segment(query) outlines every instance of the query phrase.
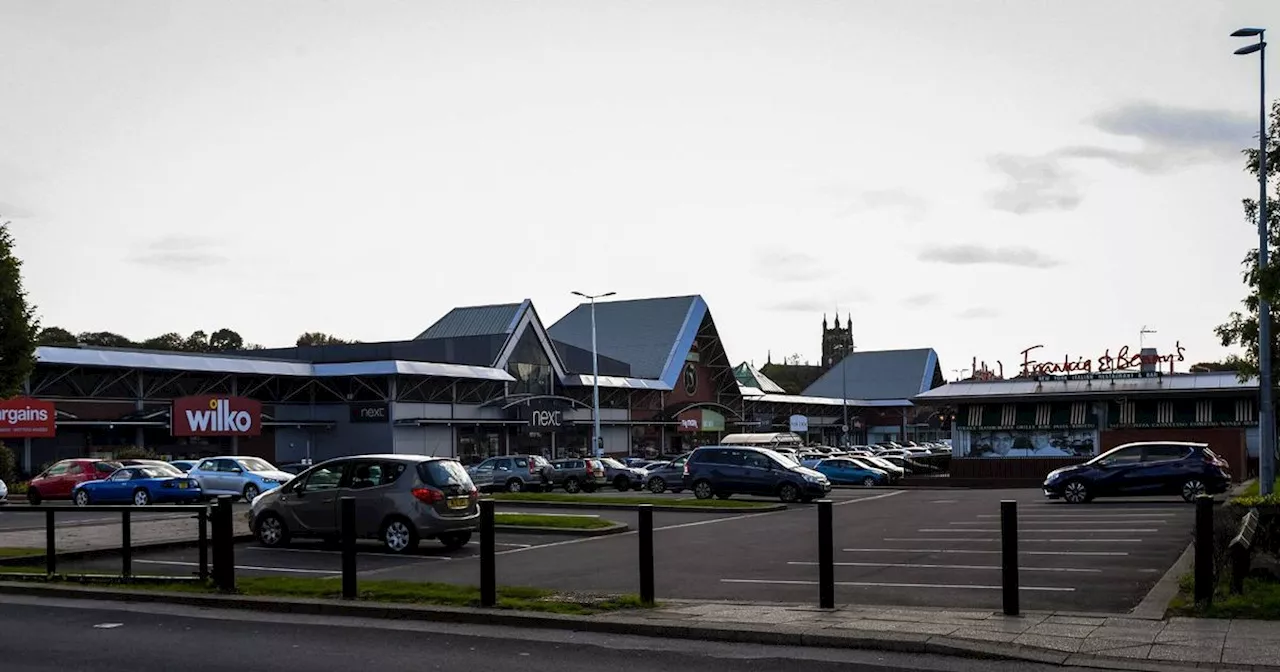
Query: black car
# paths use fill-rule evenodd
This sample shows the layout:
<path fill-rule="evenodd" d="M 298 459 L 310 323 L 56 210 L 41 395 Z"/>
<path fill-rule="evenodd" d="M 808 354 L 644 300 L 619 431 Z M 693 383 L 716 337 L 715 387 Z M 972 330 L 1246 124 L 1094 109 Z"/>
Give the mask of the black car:
<path fill-rule="evenodd" d="M 1125 496 L 1179 495 L 1189 503 L 1202 494 L 1217 494 L 1227 491 L 1231 481 L 1230 466 L 1203 443 L 1179 442 L 1142 442 L 1122 445 L 1079 465 L 1058 469 L 1048 474 L 1043 485 L 1044 494 L 1050 498 L 1061 498 L 1071 503 L 1085 503 L 1097 497 Z"/>
<path fill-rule="evenodd" d="M 686 488 L 691 488 L 698 499 L 707 499 L 714 496 L 724 499 L 736 494 L 776 496 L 783 502 L 807 501 L 824 496 L 831 491 L 830 481 L 821 473 L 795 464 L 772 450 L 741 446 L 708 446 L 695 449 L 685 464 L 683 481 Z"/>

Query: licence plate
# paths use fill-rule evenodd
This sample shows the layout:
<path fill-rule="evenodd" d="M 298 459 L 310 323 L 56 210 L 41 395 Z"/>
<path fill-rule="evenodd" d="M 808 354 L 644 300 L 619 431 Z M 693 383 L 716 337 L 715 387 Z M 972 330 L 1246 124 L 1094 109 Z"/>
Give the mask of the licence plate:
<path fill-rule="evenodd" d="M 181 489 L 185 489 L 188 487 L 188 483 L 184 482 L 179 482 L 178 484 L 178 488 Z"/>
<path fill-rule="evenodd" d="M 446 501 L 450 509 L 466 509 L 470 503 L 470 497 L 451 497 Z"/>

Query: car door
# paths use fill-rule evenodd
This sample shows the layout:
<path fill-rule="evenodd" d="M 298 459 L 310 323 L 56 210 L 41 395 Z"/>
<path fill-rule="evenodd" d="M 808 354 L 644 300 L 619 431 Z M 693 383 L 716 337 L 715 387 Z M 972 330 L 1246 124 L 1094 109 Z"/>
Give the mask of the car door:
<path fill-rule="evenodd" d="M 1180 493 L 1184 481 L 1193 474 L 1191 461 L 1186 459 L 1191 452 L 1191 448 L 1185 445 L 1171 444 L 1154 444 L 1143 447 L 1143 468 L 1140 477 L 1140 488 L 1142 492 L 1149 494 Z"/>
<path fill-rule="evenodd" d="M 93 499 L 100 503 L 108 503 L 131 502 L 132 498 L 130 490 L 131 481 L 137 472 L 136 468 L 124 468 L 117 470 L 103 482 L 95 486 L 92 492 Z"/>
<path fill-rule="evenodd" d="M 744 494 L 771 494 L 776 477 L 773 468 L 774 462 L 764 454 L 751 451 L 731 451 L 741 453 L 741 466 L 737 471 L 736 484 L 729 488 L 735 492 L 740 492 Z"/>
<path fill-rule="evenodd" d="M 291 487 L 290 491 L 282 495 L 282 509 L 287 512 L 290 527 L 310 534 L 323 535 L 336 534 L 339 528 L 338 513 L 338 498 L 349 461 L 345 460 L 319 466 L 311 470 L 303 482 Z"/>
<path fill-rule="evenodd" d="M 198 463 L 192 470 L 188 472 L 188 476 L 198 481 L 203 493 L 207 495 L 223 494 L 223 490 L 220 486 L 218 467 L 217 460 L 211 459 L 205 459 Z"/>
<path fill-rule="evenodd" d="M 476 465 L 471 472 L 471 477 L 475 486 L 480 489 L 486 489 L 492 487 L 493 483 L 493 474 L 496 462 L 496 458 L 489 458 Z"/>
<path fill-rule="evenodd" d="M 63 479 L 71 462 L 66 461 L 56 463 L 48 468 L 44 473 L 37 477 L 36 484 L 42 495 L 46 498 L 52 497 L 59 486 L 61 479 Z"/>
<path fill-rule="evenodd" d="M 396 511 L 391 484 L 395 483 L 407 467 L 404 462 L 389 462 L 365 459 L 354 459 L 346 470 L 336 496 L 340 498 L 349 496 L 355 499 L 357 536 L 365 537 L 377 535 L 382 523 L 388 515 Z"/>
<path fill-rule="evenodd" d="M 243 466 L 233 459 L 217 459 L 218 469 L 218 478 L 222 490 L 228 494 L 237 495 L 242 493 L 245 485 L 248 481 L 248 477 Z"/>
<path fill-rule="evenodd" d="M 69 462 L 64 473 L 55 479 L 53 487 L 49 488 L 49 494 L 45 496 L 59 498 L 69 498 L 75 485 L 86 479 L 84 477 L 87 472 L 86 464 L 78 461 Z"/>
<path fill-rule="evenodd" d="M 1143 479 L 1143 446 L 1130 446 L 1113 451 L 1095 465 L 1097 472 L 1093 485 L 1094 495 L 1119 495 L 1132 494 L 1141 491 Z"/>

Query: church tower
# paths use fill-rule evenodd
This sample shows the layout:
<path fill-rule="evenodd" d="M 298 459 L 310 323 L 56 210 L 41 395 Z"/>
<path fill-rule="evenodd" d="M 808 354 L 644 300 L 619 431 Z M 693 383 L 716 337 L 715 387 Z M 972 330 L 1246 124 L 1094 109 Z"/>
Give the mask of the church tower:
<path fill-rule="evenodd" d="M 827 371 L 854 351 L 854 344 L 852 332 L 852 321 L 851 314 L 848 315 L 848 324 L 842 328 L 837 313 L 833 326 L 828 328 L 825 313 L 823 323 L 822 354 L 822 368 Z"/>

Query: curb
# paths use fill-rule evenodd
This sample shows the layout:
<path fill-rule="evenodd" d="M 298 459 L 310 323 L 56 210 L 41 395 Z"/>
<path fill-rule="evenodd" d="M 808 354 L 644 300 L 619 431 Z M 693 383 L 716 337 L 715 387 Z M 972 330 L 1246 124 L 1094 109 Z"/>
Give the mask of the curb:
<path fill-rule="evenodd" d="M 617 509 L 637 511 L 639 504 L 599 503 L 585 502 L 556 502 L 532 500 L 510 500 L 494 499 L 496 505 L 501 505 L 543 508 Z M 717 507 L 679 506 L 655 504 L 651 505 L 653 511 L 668 512 L 727 513 L 759 513 L 779 511 L 788 509 L 786 504 L 764 504 L 754 507 Z"/>
<path fill-rule="evenodd" d="M 562 528 L 538 526 L 508 525 L 498 524 L 494 526 L 495 531 L 518 534 L 584 537 L 597 537 L 617 534 L 629 531 L 630 527 L 623 523 L 616 523 L 607 527 L 586 529 L 580 528 Z"/>
<path fill-rule="evenodd" d="M 59 560 L 76 560 L 121 554 L 121 547 L 103 547 L 98 548 L 68 551 L 55 551 L 55 557 Z M 179 548 L 185 548 L 198 546 L 198 539 L 176 541 L 166 541 L 131 544 L 132 552 L 165 550 Z M 17 566 L 24 565 L 34 562 L 43 563 L 46 557 L 45 553 L 41 552 L 36 554 L 21 556 L 11 556 L 0 558 L 0 566 Z M 241 534 L 233 536 L 233 543 L 237 543 L 254 540 L 254 536 L 250 534 Z"/>

